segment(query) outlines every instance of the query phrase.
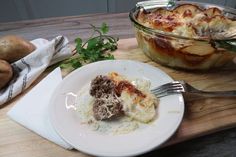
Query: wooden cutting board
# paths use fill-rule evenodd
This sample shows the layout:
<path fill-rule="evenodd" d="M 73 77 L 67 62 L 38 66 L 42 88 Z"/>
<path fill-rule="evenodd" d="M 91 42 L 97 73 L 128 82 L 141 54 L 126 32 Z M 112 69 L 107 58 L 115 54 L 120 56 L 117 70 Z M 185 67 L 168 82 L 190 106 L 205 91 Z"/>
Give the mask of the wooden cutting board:
<path fill-rule="evenodd" d="M 169 145 L 183 141 L 229 128 L 236 127 L 236 99 L 220 98 L 222 99 L 209 99 L 191 102 L 186 102 L 186 111 L 182 122 L 176 133 L 165 145 Z M 136 60 L 150 64 L 159 68 L 165 72 L 175 80 L 184 80 L 196 87 L 200 89 L 209 90 L 236 90 L 236 65 L 230 65 L 222 69 L 204 72 L 195 72 L 176 70 L 162 66 L 153 62 L 147 57 L 146 57 L 138 47 L 135 37 L 128 39 L 124 39 L 120 40 L 118 50 L 114 52 L 116 59 L 123 59 Z M 24 128 L 21 127 L 12 121 L 6 116 L 6 112 L 21 98 L 28 92 L 41 80 L 53 69 L 49 67 L 27 90 L 0 108 L 0 128 L 1 142 L 6 143 L 4 147 L 0 147 L 0 152 L 3 151 L 15 152 L 20 147 L 24 150 L 28 150 L 28 154 L 34 151 L 35 138 L 36 142 L 45 144 L 39 147 L 47 153 L 51 150 L 55 152 L 65 153 L 67 156 L 74 153 L 79 156 L 85 156 L 83 153 L 79 155 L 72 151 L 67 151 L 58 147 L 52 143 L 45 140 Z M 14 143 L 13 145 L 7 143 Z"/>
<path fill-rule="evenodd" d="M 212 98 L 210 99 L 200 100 L 189 102 L 185 102 L 186 105 L 184 118 L 179 128 L 176 133 L 167 143 L 167 145 L 183 141 L 197 137 L 233 127 L 236 127 L 236 98 Z M 142 53 L 141 49 L 139 49 L 135 38 L 131 38 L 129 39 L 123 39 L 119 41 L 119 45 L 118 49 L 114 54 L 117 59 L 125 59 L 136 60 L 150 64 L 159 68 L 165 72 L 175 80 L 183 80 L 200 89 L 207 90 L 236 90 L 236 64 L 230 64 L 225 67 L 220 69 L 202 72 L 177 70 L 162 66 L 152 61 Z"/>

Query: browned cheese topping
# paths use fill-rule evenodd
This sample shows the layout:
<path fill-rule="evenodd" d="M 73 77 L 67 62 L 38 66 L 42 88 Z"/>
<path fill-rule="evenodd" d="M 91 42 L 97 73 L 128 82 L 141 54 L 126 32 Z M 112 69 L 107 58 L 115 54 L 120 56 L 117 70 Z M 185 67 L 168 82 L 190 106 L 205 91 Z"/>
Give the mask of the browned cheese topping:
<path fill-rule="evenodd" d="M 122 100 L 121 101 L 119 97 L 120 97 L 123 90 L 127 91 L 131 94 L 135 94 L 142 98 L 146 98 L 146 95 L 144 94 L 133 85 L 129 82 L 124 80 L 121 81 L 113 80 L 107 76 L 98 75 L 94 80 L 92 80 L 91 84 L 90 95 L 94 97 L 95 98 L 93 106 L 93 114 L 96 120 L 105 120 L 120 116 L 124 114 Z"/>
<path fill-rule="evenodd" d="M 143 10 L 141 10 L 137 16 L 137 20 L 144 25 L 148 27 L 160 30 L 166 32 L 171 32 L 177 35 L 188 37 L 192 37 L 196 38 L 201 37 L 205 37 L 209 36 L 213 32 L 220 32 L 226 30 L 224 29 L 229 29 L 235 26 L 235 21 L 232 20 L 224 16 L 222 12 L 219 8 L 213 7 L 205 9 L 200 8 L 196 5 L 190 4 L 184 4 L 179 6 L 172 10 L 169 10 L 161 8 L 148 12 Z"/>

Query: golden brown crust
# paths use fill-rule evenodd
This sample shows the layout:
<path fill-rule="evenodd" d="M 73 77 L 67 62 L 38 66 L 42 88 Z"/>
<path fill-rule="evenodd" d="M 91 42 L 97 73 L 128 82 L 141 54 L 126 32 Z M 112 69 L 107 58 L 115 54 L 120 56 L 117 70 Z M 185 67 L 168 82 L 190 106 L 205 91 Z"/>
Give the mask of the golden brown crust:
<path fill-rule="evenodd" d="M 226 50 L 215 47 L 215 45 L 210 42 L 206 41 L 199 41 L 192 39 L 182 39 L 177 37 L 173 37 L 166 35 L 155 35 L 149 34 L 142 30 L 136 29 L 136 36 L 139 45 L 148 56 L 155 61 L 159 62 L 168 66 L 187 69 L 208 69 L 214 67 L 219 67 L 223 65 L 236 56 Z M 234 21 L 233 21 L 223 16 L 221 10 L 215 7 L 206 9 L 202 9 L 195 5 L 191 4 L 185 4 L 177 7 L 173 10 L 157 9 L 153 11 L 149 12 L 142 11 L 138 14 L 137 19 L 140 23 L 147 27 L 153 28 L 159 30 L 181 36 L 184 36 L 188 38 L 195 38 L 206 39 L 210 37 L 212 31 L 218 31 L 220 32 L 224 29 L 229 29 Z"/>
<path fill-rule="evenodd" d="M 217 15 L 222 15 L 222 12 L 219 8 L 213 7 L 212 8 L 208 8 L 204 10 L 204 13 L 209 17 L 213 17 Z"/>
<path fill-rule="evenodd" d="M 174 33 L 172 34 L 193 38 L 191 37 L 198 38 L 204 38 L 209 37 L 210 32 L 221 32 L 222 28 L 215 25 L 217 24 L 223 26 L 223 30 L 224 29 L 227 29 L 235 22 L 223 16 L 222 11 L 218 8 L 215 7 L 204 9 L 199 8 L 197 5 L 189 4 L 184 4 L 179 6 L 172 10 L 168 10 L 161 8 L 148 12 L 141 10 L 138 15 L 137 18 L 138 21 L 145 26 L 163 31 Z"/>
<path fill-rule="evenodd" d="M 202 12 L 202 8 L 201 10 L 198 6 L 191 4 L 185 4 L 181 5 L 177 7 L 173 10 L 174 13 L 179 15 L 184 18 L 187 17 L 193 17 L 197 14 L 201 12 Z"/>

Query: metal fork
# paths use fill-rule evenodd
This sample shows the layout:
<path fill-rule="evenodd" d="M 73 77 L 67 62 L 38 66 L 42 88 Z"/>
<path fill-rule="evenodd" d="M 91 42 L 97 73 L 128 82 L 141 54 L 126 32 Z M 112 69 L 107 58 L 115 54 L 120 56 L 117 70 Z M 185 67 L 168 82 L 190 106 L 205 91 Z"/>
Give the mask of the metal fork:
<path fill-rule="evenodd" d="M 170 8 L 174 6 L 175 6 L 175 4 L 176 0 L 149 0 L 147 1 L 142 1 L 137 3 L 136 6 L 137 7 L 141 7 L 145 10 L 147 10 L 157 8 L 163 7 Z"/>
<path fill-rule="evenodd" d="M 195 99 L 203 98 L 220 97 L 236 97 L 236 90 L 228 91 L 206 91 L 200 90 L 195 88 L 189 84 L 183 81 L 174 81 L 160 86 L 151 90 L 151 91 L 155 96 L 159 98 L 170 95 L 174 94 L 183 93 L 185 97 L 192 100 Z"/>

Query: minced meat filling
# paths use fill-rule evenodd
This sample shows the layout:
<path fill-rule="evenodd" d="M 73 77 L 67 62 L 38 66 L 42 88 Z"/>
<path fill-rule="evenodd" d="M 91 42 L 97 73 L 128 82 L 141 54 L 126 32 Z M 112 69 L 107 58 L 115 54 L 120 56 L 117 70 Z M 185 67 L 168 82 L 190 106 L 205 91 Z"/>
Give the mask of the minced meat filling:
<path fill-rule="evenodd" d="M 96 77 L 91 83 L 90 95 L 96 98 L 104 97 L 103 96 L 103 95 L 112 94 L 112 92 L 113 92 L 116 85 L 115 84 L 111 79 L 106 76 L 105 76 L 100 75 Z"/>
<path fill-rule="evenodd" d="M 110 95 L 111 98 L 109 99 L 105 98 L 101 98 L 95 99 L 95 101 L 93 105 L 93 112 L 95 119 L 100 120 L 110 119 L 111 118 L 116 117 L 122 114 L 123 113 L 122 109 L 122 105 L 120 101 L 116 98 L 115 97 L 114 95 Z"/>
<path fill-rule="evenodd" d="M 103 76 L 99 75 L 93 80 L 92 80 L 91 84 L 90 95 L 96 98 L 95 99 L 93 106 L 93 113 L 96 120 L 104 120 L 119 116 L 119 115 L 123 114 L 122 106 L 123 106 L 121 101 L 117 96 L 115 92 L 115 86 L 116 88 L 115 82 L 106 76 Z"/>

